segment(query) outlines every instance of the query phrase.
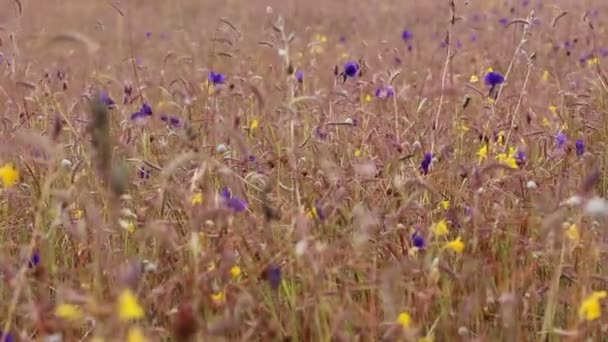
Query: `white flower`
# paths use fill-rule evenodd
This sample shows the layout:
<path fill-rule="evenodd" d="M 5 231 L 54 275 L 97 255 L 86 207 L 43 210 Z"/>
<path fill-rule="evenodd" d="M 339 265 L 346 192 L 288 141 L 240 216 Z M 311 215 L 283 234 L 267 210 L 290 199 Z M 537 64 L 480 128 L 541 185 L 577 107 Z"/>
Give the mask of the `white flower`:
<path fill-rule="evenodd" d="M 608 201 L 602 198 L 598 197 L 594 197 L 587 202 L 584 207 L 584 211 L 589 215 L 594 216 L 608 216 Z"/>
<path fill-rule="evenodd" d="M 533 181 L 531 180 L 527 182 L 526 187 L 529 189 L 535 189 L 537 188 L 537 184 Z"/>

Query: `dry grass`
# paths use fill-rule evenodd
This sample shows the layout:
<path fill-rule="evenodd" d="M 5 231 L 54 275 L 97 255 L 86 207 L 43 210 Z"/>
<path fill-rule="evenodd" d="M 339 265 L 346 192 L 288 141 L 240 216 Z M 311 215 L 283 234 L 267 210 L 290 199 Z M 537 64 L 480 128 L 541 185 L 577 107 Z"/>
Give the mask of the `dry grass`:
<path fill-rule="evenodd" d="M 605 203 L 608 130 L 608 80 L 604 72 L 608 7 L 604 1 L 457 1 L 451 7 L 449 1 L 208 1 L 6 1 L 0 19 L 0 120 L 0 166 L 13 162 L 21 176 L 17 185 L 0 187 L 0 329 L 20 341 L 126 340 L 136 342 L 139 327 L 148 340 L 373 341 L 518 341 L 607 340 L 608 317 L 581 317 L 579 307 L 592 292 L 608 289 L 605 259 L 608 252 Z M 121 320 L 119 299 L 129 288 L 136 298 L 133 315 L 143 318 Z M 490 94 L 484 79 L 490 66 L 507 79 Z M 362 73 L 346 79 L 340 75 L 347 61 L 357 61 Z M 227 82 L 215 88 L 207 82 L 209 71 L 224 73 Z M 134 122 L 130 117 L 146 102 L 154 113 Z M 118 104 L 109 109 L 97 99 L 105 91 Z M 375 98 L 375 90 L 391 85 L 393 97 Z M 433 154 L 428 174 L 420 169 L 426 153 Z M 577 153 L 576 138 L 585 141 L 586 153 Z M 406 42 L 400 38 L 404 28 L 414 33 Z M 180 120 L 176 127 L 162 120 L 166 116 Z M 223 198 L 221 188 L 230 188 L 233 199 Z M 293 72 L 302 70 L 305 80 L 299 84 Z M 568 137 L 561 147 L 556 140 L 560 132 Z M 486 143 L 487 158 L 477 155 Z M 460 238 L 462 251 L 452 242 Z"/>

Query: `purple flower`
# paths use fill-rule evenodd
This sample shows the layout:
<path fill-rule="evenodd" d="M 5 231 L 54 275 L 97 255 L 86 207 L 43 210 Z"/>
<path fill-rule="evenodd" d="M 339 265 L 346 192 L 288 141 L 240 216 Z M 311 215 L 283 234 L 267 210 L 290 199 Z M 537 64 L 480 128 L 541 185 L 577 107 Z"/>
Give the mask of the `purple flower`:
<path fill-rule="evenodd" d="M 580 156 L 584 154 L 585 152 L 585 144 L 583 140 L 581 139 L 577 139 L 575 143 L 576 153 L 577 156 Z"/>
<path fill-rule="evenodd" d="M 427 152 L 424 157 L 420 165 L 420 170 L 424 175 L 428 174 L 430 166 L 432 162 L 432 154 L 429 152 Z"/>
<path fill-rule="evenodd" d="M 148 169 L 147 170 L 144 166 L 140 166 L 138 171 L 139 175 L 140 178 L 145 180 L 150 178 L 152 174 L 152 170 Z"/>
<path fill-rule="evenodd" d="M 175 128 L 177 128 L 181 126 L 181 120 L 177 117 L 173 116 L 169 116 L 166 114 L 162 114 L 160 117 L 161 121 L 165 122 L 171 126 Z"/>
<path fill-rule="evenodd" d="M 14 342 L 15 340 L 13 336 L 10 332 L 5 334 L 4 332 L 0 330 L 0 342 Z"/>
<path fill-rule="evenodd" d="M 316 200 L 315 203 L 315 209 L 317 218 L 321 221 L 323 221 L 326 219 L 326 215 L 324 210 L 321 204 L 320 205 L 320 201 Z"/>
<path fill-rule="evenodd" d="M 423 236 L 422 236 L 417 232 L 416 232 L 411 235 L 412 244 L 419 249 L 424 249 L 425 245 L 425 240 Z"/>
<path fill-rule="evenodd" d="M 220 197 L 222 197 L 227 207 L 235 211 L 236 212 L 242 212 L 247 210 L 248 206 L 247 202 L 237 197 L 232 195 L 230 191 L 227 187 L 223 187 L 220 192 Z"/>
<path fill-rule="evenodd" d="M 348 77 L 352 77 L 350 78 L 356 77 L 359 71 L 359 67 L 358 63 L 353 61 L 349 61 L 344 65 L 344 69 L 343 74 L 345 78 Z"/>
<path fill-rule="evenodd" d="M 471 34 L 470 38 L 471 42 L 476 42 L 478 38 L 477 35 L 473 34 Z"/>
<path fill-rule="evenodd" d="M 145 37 L 148 38 L 150 38 L 152 36 L 152 32 L 148 31 L 145 33 Z"/>
<path fill-rule="evenodd" d="M 114 107 L 116 103 L 115 102 L 113 99 L 111 99 L 107 92 L 103 91 L 102 91 L 99 96 L 100 101 L 108 107 L 110 108 Z"/>
<path fill-rule="evenodd" d="M 396 56 L 395 55 L 394 60 L 395 65 L 401 65 L 402 63 L 402 59 Z"/>
<path fill-rule="evenodd" d="M 500 19 L 499 18 L 499 22 L 502 26 L 506 26 L 509 22 L 508 18 L 504 17 Z"/>
<path fill-rule="evenodd" d="M 143 103 L 139 111 L 132 114 L 131 116 L 131 120 L 135 121 L 136 120 L 144 119 L 148 117 L 152 116 L 153 113 L 151 108 L 147 103 Z"/>
<path fill-rule="evenodd" d="M 35 249 L 32 254 L 28 265 L 30 267 L 28 268 L 33 268 L 40 264 L 41 259 L 40 254 L 38 249 Z M 1 333 L 0 335 L 1 337 Z"/>
<path fill-rule="evenodd" d="M 303 71 L 300 70 L 296 71 L 295 76 L 295 77 L 298 83 L 303 83 L 303 80 L 304 76 Z"/>
<path fill-rule="evenodd" d="M 375 93 L 375 97 L 380 98 L 386 98 L 393 97 L 394 95 L 394 91 L 391 85 L 388 86 L 384 87 L 380 87 L 376 89 Z"/>
<path fill-rule="evenodd" d="M 526 155 L 525 151 L 519 148 L 518 148 L 515 155 L 515 159 L 517 164 L 520 169 L 524 164 L 525 166 L 526 159 Z"/>
<path fill-rule="evenodd" d="M 413 46 L 412 44 L 408 44 L 407 47 L 407 49 L 409 52 L 413 51 Z"/>
<path fill-rule="evenodd" d="M 407 41 L 413 38 L 413 34 L 412 32 L 408 30 L 403 30 L 405 31 L 402 31 L 401 37 L 403 41 Z"/>
<path fill-rule="evenodd" d="M 559 133 L 556 137 L 556 144 L 558 149 L 561 149 L 567 141 L 567 136 L 564 134 L 563 133 Z"/>
<path fill-rule="evenodd" d="M 209 74 L 208 79 L 212 84 L 217 86 L 218 85 L 224 84 L 227 79 L 227 78 L 224 74 L 218 73 L 216 73 L 212 71 L 210 71 Z"/>
<path fill-rule="evenodd" d="M 282 272 L 280 266 L 276 265 L 270 265 L 265 269 L 264 274 L 264 276 L 269 283 L 271 287 L 273 290 L 277 290 L 279 288 L 282 278 Z"/>
<path fill-rule="evenodd" d="M 346 37 L 343 35 L 339 37 L 339 42 L 341 43 L 345 43 L 346 41 Z"/>
<path fill-rule="evenodd" d="M 493 88 L 494 87 L 503 83 L 504 81 L 504 76 L 497 72 L 490 72 L 486 74 L 484 79 L 486 84 L 487 85 Z"/>

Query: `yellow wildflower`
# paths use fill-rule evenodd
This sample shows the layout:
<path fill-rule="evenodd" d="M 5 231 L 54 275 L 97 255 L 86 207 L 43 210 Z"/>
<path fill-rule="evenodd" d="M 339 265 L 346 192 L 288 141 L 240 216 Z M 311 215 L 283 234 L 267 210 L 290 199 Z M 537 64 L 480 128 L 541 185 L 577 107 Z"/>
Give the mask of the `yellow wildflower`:
<path fill-rule="evenodd" d="M 134 223 L 132 222 L 134 221 L 129 221 L 127 226 L 126 229 L 129 233 L 133 233 L 135 231 L 136 227 Z"/>
<path fill-rule="evenodd" d="M 471 75 L 469 82 L 472 83 L 477 83 L 479 80 L 478 76 L 476 75 Z"/>
<path fill-rule="evenodd" d="M 503 146 L 505 142 L 505 133 L 504 131 L 500 131 L 497 135 L 497 143 L 499 146 Z"/>
<path fill-rule="evenodd" d="M 370 94 L 366 94 L 364 98 L 364 101 L 368 103 L 372 101 L 372 96 Z"/>
<path fill-rule="evenodd" d="M 259 121 L 257 119 L 253 119 L 250 124 L 250 127 L 249 127 L 251 131 L 252 131 L 259 127 Z"/>
<path fill-rule="evenodd" d="M 542 76 L 542 81 L 547 82 L 549 80 L 550 74 L 548 70 L 544 70 Z"/>
<path fill-rule="evenodd" d="M 411 326 L 411 322 L 412 320 L 410 314 L 406 312 L 402 312 L 398 315 L 397 322 L 398 324 L 405 329 L 409 328 Z"/>
<path fill-rule="evenodd" d="M 462 253 L 465 247 L 464 243 L 462 241 L 461 237 L 459 237 L 455 239 L 448 242 L 444 245 L 444 248 L 447 249 L 451 250 L 457 253 Z"/>
<path fill-rule="evenodd" d="M 599 63 L 599 58 L 597 57 L 593 58 L 592 58 L 587 61 L 588 65 L 595 65 Z"/>
<path fill-rule="evenodd" d="M 484 143 L 479 149 L 477 153 L 477 156 L 479 156 L 479 160 L 480 164 L 485 158 L 486 160 L 488 153 L 488 148 L 487 144 Z"/>
<path fill-rule="evenodd" d="M 594 292 L 583 300 L 579 308 L 579 314 L 580 318 L 590 321 L 597 319 L 601 316 L 601 309 L 600 300 L 607 296 L 607 291 L 597 291 Z"/>
<path fill-rule="evenodd" d="M 144 317 L 144 310 L 139 304 L 137 299 L 133 293 L 130 289 L 123 290 L 118 299 L 118 315 L 120 320 L 127 321 L 136 319 L 140 319 Z"/>
<path fill-rule="evenodd" d="M 488 102 L 491 106 L 492 105 L 495 103 L 495 99 L 491 97 L 488 97 Z"/>
<path fill-rule="evenodd" d="M 508 153 L 502 153 L 498 154 L 496 158 L 499 162 L 508 166 L 511 168 L 516 168 L 518 167 L 517 162 L 515 158 L 516 151 L 514 147 L 510 147 Z"/>
<path fill-rule="evenodd" d="M 191 199 L 191 204 L 194 205 L 198 205 L 203 203 L 203 196 L 201 192 L 198 192 L 194 194 Z"/>
<path fill-rule="evenodd" d="M 490 73 L 494 71 L 492 67 L 488 67 L 486 71 L 488 72 L 486 73 Z"/>
<path fill-rule="evenodd" d="M 235 265 L 230 270 L 230 275 L 234 278 L 236 278 L 240 276 L 242 272 L 241 271 L 240 267 Z"/>
<path fill-rule="evenodd" d="M 545 117 L 544 117 L 541 122 L 542 125 L 546 127 L 548 127 L 550 124 L 549 120 Z"/>
<path fill-rule="evenodd" d="M 551 112 L 555 115 L 557 112 L 557 107 L 554 105 L 550 105 L 548 108 L 550 112 Z"/>
<path fill-rule="evenodd" d="M 83 316 L 83 314 L 79 306 L 71 304 L 67 304 L 63 303 L 65 304 L 60 304 L 56 307 L 55 311 L 55 315 L 60 318 L 67 320 L 72 320 L 72 321 L 81 319 Z"/>
<path fill-rule="evenodd" d="M 12 163 L 8 163 L 1 167 L 0 168 L 0 180 L 2 183 L 4 188 L 8 188 L 13 186 L 18 182 L 19 178 L 19 173 L 18 171 Z"/>
<path fill-rule="evenodd" d="M 72 217 L 74 220 L 78 220 L 82 218 L 84 214 L 83 210 L 79 209 L 75 209 L 72 213 Z"/>
<path fill-rule="evenodd" d="M 434 339 L 433 335 L 429 334 L 430 335 L 427 335 L 418 339 L 418 342 L 433 342 L 434 340 Z"/>
<path fill-rule="evenodd" d="M 219 305 L 224 303 L 226 299 L 226 294 L 224 290 L 222 291 L 220 291 L 211 295 L 211 298 L 214 303 Z"/>
<path fill-rule="evenodd" d="M 127 342 L 145 342 L 146 340 L 145 336 L 141 328 L 137 326 L 134 326 L 129 328 L 127 335 Z"/>
<path fill-rule="evenodd" d="M 433 234 L 436 236 L 443 236 L 448 234 L 449 232 L 447 224 L 447 222 L 443 219 L 433 225 Z"/>
<path fill-rule="evenodd" d="M 356 149 L 354 152 L 354 156 L 356 157 L 360 157 L 362 153 L 361 149 Z"/>
<path fill-rule="evenodd" d="M 450 201 L 448 200 L 443 200 L 445 201 L 440 202 L 438 206 L 438 208 L 444 208 L 442 209 L 446 210 L 450 208 Z"/>
<path fill-rule="evenodd" d="M 580 240 L 580 235 L 579 230 L 576 224 L 573 223 L 566 229 L 565 234 L 568 239 L 575 243 L 578 243 Z"/>

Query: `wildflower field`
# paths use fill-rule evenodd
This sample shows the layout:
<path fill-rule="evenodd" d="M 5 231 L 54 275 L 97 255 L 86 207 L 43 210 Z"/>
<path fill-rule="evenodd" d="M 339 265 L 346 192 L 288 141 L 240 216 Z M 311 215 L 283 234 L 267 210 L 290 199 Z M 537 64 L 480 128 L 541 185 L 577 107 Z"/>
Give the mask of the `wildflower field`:
<path fill-rule="evenodd" d="M 513 341 L 608 341 L 608 269 L 605 265 L 608 254 L 608 177 L 608 2 L 600 0 L 377 0 L 160 1 L 4 0 L 0 22 L 0 341 Z"/>

